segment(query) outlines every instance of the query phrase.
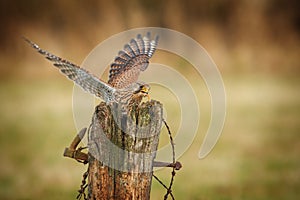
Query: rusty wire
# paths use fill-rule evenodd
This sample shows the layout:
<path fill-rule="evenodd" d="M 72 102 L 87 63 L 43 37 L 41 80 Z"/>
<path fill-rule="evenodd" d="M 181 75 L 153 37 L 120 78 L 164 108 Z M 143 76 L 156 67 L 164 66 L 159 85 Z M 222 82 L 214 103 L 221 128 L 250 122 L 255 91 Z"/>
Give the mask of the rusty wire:
<path fill-rule="evenodd" d="M 174 178 L 176 174 L 175 170 L 179 170 L 181 168 L 181 164 L 179 162 L 180 166 L 178 169 L 178 163 L 176 162 L 175 147 L 174 141 L 172 135 L 170 128 L 165 120 L 163 118 L 164 125 L 166 126 L 168 133 L 170 141 L 170 143 L 172 147 L 172 165 L 171 179 L 169 185 L 170 186 L 166 186 L 157 176 L 153 174 L 153 177 L 166 189 L 166 193 L 164 196 L 164 200 L 167 200 L 169 195 L 171 196 L 172 200 L 175 200 L 175 198 L 172 192 L 172 187 L 174 182 Z M 88 169 L 83 175 L 82 184 L 81 182 L 80 188 L 78 191 L 79 194 L 78 194 L 76 198 L 79 200 L 80 200 L 83 196 L 84 200 L 87 200 L 87 196 L 85 192 L 86 189 L 88 185 L 86 181 L 86 180 L 88 176 Z"/>
<path fill-rule="evenodd" d="M 176 164 L 175 147 L 174 141 L 172 136 L 170 128 L 165 120 L 163 118 L 164 125 L 166 126 L 168 133 L 170 141 L 172 148 L 172 157 L 173 165 L 171 175 L 171 179 L 168 187 L 156 176 L 153 173 L 153 176 L 167 191 L 165 195 L 164 196 L 164 200 L 167 200 L 169 195 L 171 196 L 172 200 L 175 200 L 175 198 L 172 192 L 172 187 L 174 182 L 174 178 L 176 174 L 175 170 L 177 165 Z"/>
<path fill-rule="evenodd" d="M 83 175 L 82 180 L 82 184 L 81 182 L 80 189 L 78 191 L 79 194 L 77 195 L 76 199 L 80 200 L 83 196 L 83 198 L 85 200 L 87 200 L 87 196 L 85 192 L 86 189 L 88 185 L 86 180 L 88 176 L 88 169 Z"/>

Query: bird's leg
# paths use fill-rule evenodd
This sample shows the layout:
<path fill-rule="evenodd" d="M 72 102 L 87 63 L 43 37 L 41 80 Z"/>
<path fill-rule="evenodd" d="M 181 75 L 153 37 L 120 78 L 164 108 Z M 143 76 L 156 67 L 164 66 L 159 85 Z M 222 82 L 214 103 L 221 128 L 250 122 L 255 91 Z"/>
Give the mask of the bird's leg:
<path fill-rule="evenodd" d="M 78 144 L 80 143 L 86 132 L 87 128 L 83 128 L 76 136 L 73 140 L 69 147 L 65 148 L 64 154 L 62 154 L 66 157 L 69 157 L 74 159 L 77 161 L 85 164 L 88 163 L 88 154 L 82 152 L 83 148 L 84 149 L 88 147 L 81 147 L 77 148 Z"/>

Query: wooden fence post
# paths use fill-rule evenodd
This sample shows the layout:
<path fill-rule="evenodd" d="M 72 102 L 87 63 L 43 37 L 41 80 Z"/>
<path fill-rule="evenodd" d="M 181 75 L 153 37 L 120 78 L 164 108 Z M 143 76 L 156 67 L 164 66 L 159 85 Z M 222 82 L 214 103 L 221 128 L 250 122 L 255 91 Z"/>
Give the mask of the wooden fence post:
<path fill-rule="evenodd" d="M 150 192 L 152 179 L 153 163 L 158 145 L 161 128 L 163 120 L 162 111 L 163 113 L 162 104 L 156 101 L 152 100 L 149 102 L 143 103 L 138 106 L 134 104 L 129 110 L 128 115 L 124 116 L 121 111 L 118 105 L 114 104 L 112 108 L 104 103 L 97 105 L 88 134 L 89 163 L 88 172 L 88 199 L 98 200 L 125 199 L 135 200 L 139 199 L 146 200 L 150 199 Z"/>

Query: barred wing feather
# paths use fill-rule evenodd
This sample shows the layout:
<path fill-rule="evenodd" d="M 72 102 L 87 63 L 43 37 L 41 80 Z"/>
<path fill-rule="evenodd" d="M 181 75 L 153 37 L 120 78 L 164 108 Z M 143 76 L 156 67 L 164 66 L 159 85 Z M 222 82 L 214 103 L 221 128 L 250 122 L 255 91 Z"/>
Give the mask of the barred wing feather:
<path fill-rule="evenodd" d="M 149 63 L 149 59 L 152 57 L 157 45 L 158 39 L 157 35 L 154 40 L 150 40 L 151 36 L 149 31 L 146 36 L 142 37 L 139 33 L 136 38 L 131 40 L 129 43 L 125 45 L 123 50 L 119 52 L 113 63 L 111 64 L 108 83 L 112 86 L 116 88 L 124 88 L 133 83 L 136 82 L 141 71 L 143 71 L 147 69 Z"/>
<path fill-rule="evenodd" d="M 42 49 L 36 44 L 29 40 L 25 38 L 24 38 L 29 44 L 41 54 L 45 56 L 46 58 L 52 62 L 54 66 L 58 68 L 62 74 L 66 75 L 69 79 L 73 81 L 78 85 L 84 90 L 102 99 L 107 102 L 114 101 L 112 93 L 116 90 L 110 86 L 91 74 L 86 70 L 70 62 L 52 54 Z"/>

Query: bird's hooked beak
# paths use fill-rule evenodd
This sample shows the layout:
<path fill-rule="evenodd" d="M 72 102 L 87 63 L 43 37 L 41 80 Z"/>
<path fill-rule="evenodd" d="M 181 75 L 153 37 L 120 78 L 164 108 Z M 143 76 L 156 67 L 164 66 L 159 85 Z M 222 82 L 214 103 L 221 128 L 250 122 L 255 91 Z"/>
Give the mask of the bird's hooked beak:
<path fill-rule="evenodd" d="M 140 92 L 144 94 L 146 96 L 147 96 L 149 102 L 150 100 L 149 92 L 150 90 L 150 86 L 148 85 L 143 85 L 141 88 Z"/>

